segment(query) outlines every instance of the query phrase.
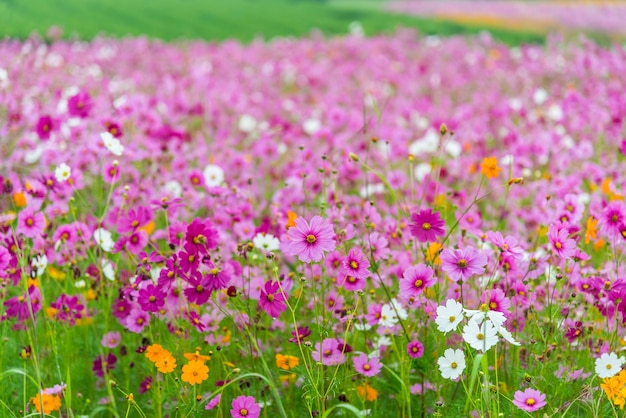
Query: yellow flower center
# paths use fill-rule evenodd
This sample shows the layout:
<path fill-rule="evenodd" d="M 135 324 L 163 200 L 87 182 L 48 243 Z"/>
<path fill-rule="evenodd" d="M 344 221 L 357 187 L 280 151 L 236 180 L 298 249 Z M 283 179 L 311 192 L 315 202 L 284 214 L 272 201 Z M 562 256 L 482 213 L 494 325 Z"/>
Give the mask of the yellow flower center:
<path fill-rule="evenodd" d="M 449 322 L 452 323 L 456 320 L 456 317 L 452 315 L 452 316 L 449 317 Z"/>
<path fill-rule="evenodd" d="M 426 230 L 427 231 L 431 229 L 431 224 L 427 222 L 424 222 L 422 225 L 422 229 Z"/>
<path fill-rule="evenodd" d="M 156 301 L 156 297 L 153 295 L 152 294 L 149 298 L 150 303 L 151 302 L 155 302 Z"/>
<path fill-rule="evenodd" d="M 371 368 L 372 367 L 368 364 L 365 364 L 363 367 L 363 368 L 365 371 L 369 371 Z"/>
<path fill-rule="evenodd" d="M 247 416 L 248 414 L 248 413 L 247 409 L 243 408 L 241 410 L 240 408 L 239 414 L 243 416 Z"/>
<path fill-rule="evenodd" d="M 450 365 L 450 366 L 452 369 L 456 369 L 458 366 L 456 362 L 452 362 Z"/>
<path fill-rule="evenodd" d="M 423 285 L 423 281 L 419 279 L 418 279 L 414 282 L 414 286 L 417 288 L 421 288 Z"/>
<path fill-rule="evenodd" d="M 497 304 L 493 301 L 489 303 L 489 307 L 492 311 L 493 310 L 497 309 Z"/>
<path fill-rule="evenodd" d="M 267 299 L 269 302 L 273 302 L 275 298 L 274 295 L 275 294 L 269 294 L 267 295 Z"/>
<path fill-rule="evenodd" d="M 463 269 L 464 268 L 466 268 L 468 263 L 466 259 L 460 259 L 457 264 L 458 266 L 459 267 Z"/>
<path fill-rule="evenodd" d="M 306 241 L 310 244 L 316 242 L 316 237 L 314 235 L 310 234 L 306 236 Z"/>
<path fill-rule="evenodd" d="M 31 226 L 33 226 L 34 222 L 32 218 L 28 218 L 26 221 L 26 225 L 30 227 Z"/>
<path fill-rule="evenodd" d="M 480 333 L 478 334 L 477 334 L 476 338 L 479 340 L 484 340 L 484 334 Z"/>
<path fill-rule="evenodd" d="M 561 243 L 557 241 L 556 243 L 555 241 L 555 247 L 556 249 L 560 249 L 562 248 L 562 244 Z"/>
<path fill-rule="evenodd" d="M 201 285 L 197 285 L 195 289 L 197 293 L 202 293 L 204 291 L 204 287 Z"/>
<path fill-rule="evenodd" d="M 358 269 L 358 265 L 359 266 L 357 262 L 355 261 L 351 261 L 350 263 L 350 267 L 353 269 Z"/>
<path fill-rule="evenodd" d="M 536 403 L 535 399 L 531 398 L 528 398 L 525 402 L 527 406 L 532 406 Z"/>

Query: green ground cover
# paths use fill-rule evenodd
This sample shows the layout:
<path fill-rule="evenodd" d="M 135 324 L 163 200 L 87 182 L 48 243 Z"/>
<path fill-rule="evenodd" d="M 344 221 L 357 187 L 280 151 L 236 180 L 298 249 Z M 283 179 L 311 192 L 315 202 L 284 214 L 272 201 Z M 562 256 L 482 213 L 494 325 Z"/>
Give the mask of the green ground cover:
<path fill-rule="evenodd" d="M 315 27 L 327 35 L 346 34 L 351 21 L 359 21 L 367 34 L 390 32 L 399 26 L 415 28 L 425 34 L 449 35 L 478 33 L 482 28 L 452 22 L 386 13 L 382 9 L 381 0 L 205 0 L 58 0 L 0 0 L 0 36 L 7 37 L 25 38 L 35 31 L 44 36 L 52 25 L 62 27 L 66 38 L 90 39 L 100 34 L 118 37 L 144 35 L 165 40 L 192 39 L 222 40 L 232 38 L 247 42 L 260 35 L 267 39 L 278 36 L 305 36 Z M 502 29 L 490 28 L 493 37 L 510 44 L 543 41 L 543 34 Z"/>

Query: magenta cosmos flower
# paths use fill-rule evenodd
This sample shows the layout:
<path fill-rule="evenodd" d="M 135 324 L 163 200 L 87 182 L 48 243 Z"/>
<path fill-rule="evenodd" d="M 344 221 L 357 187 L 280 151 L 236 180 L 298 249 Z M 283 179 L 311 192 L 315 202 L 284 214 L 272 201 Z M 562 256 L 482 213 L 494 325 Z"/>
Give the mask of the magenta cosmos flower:
<path fill-rule="evenodd" d="M 429 267 L 421 263 L 415 266 L 409 267 L 405 272 L 399 282 L 400 291 L 403 296 L 410 297 L 415 297 L 421 293 L 422 293 L 425 288 L 433 286 L 436 282 L 436 278 L 434 277 L 432 268 Z"/>
<path fill-rule="evenodd" d="M 576 245 L 575 241 L 569 237 L 569 233 L 567 229 L 563 228 L 559 229 L 555 224 L 551 224 L 549 228 L 548 233 L 548 239 L 550 243 L 552 251 L 558 256 L 563 259 L 567 259 L 572 257 L 575 253 L 575 249 Z"/>
<path fill-rule="evenodd" d="M 278 282 L 267 281 L 261 291 L 259 301 L 259 306 L 273 318 L 277 318 L 281 313 L 287 309 L 284 296 L 281 290 Z"/>
<path fill-rule="evenodd" d="M 367 354 L 361 352 L 361 354 L 353 358 L 353 362 L 355 370 L 359 373 L 365 376 L 370 377 L 377 375 L 381 371 L 383 366 L 379 361 L 378 357 L 373 357 L 369 360 Z"/>
<path fill-rule="evenodd" d="M 321 261 L 324 256 L 324 252 L 333 251 L 336 246 L 332 225 L 329 224 L 319 216 L 314 216 L 309 223 L 302 218 L 297 218 L 295 222 L 296 226 L 289 229 L 287 233 L 288 237 L 288 241 L 283 243 L 283 252 L 288 255 L 297 255 L 302 262 L 309 263 L 313 261 L 317 262 Z"/>
<path fill-rule="evenodd" d="M 608 204 L 604 209 L 599 219 L 599 229 L 609 237 L 609 238 L 614 239 L 618 238 L 621 234 L 621 226 L 626 222 L 626 208 L 623 202 L 619 201 L 615 201 Z"/>
<path fill-rule="evenodd" d="M 520 391 L 516 391 L 514 395 L 513 404 L 522 410 L 529 412 L 533 412 L 541 408 L 546 405 L 546 395 L 536 390 L 531 388 L 527 388 L 524 392 Z"/>
<path fill-rule="evenodd" d="M 260 405 L 255 402 L 255 398 L 251 396 L 243 396 L 243 395 L 233 399 L 232 403 L 231 416 L 234 418 L 258 418 L 260 414 Z"/>
<path fill-rule="evenodd" d="M 484 272 L 484 267 L 487 263 L 487 257 L 472 247 L 467 247 L 463 249 L 451 250 L 447 249 L 442 252 L 440 256 L 443 271 L 447 273 L 452 280 L 456 281 L 460 280 L 465 281 L 471 276 L 475 274 L 480 274 Z"/>
<path fill-rule="evenodd" d="M 410 225 L 410 230 L 413 236 L 417 238 L 421 242 L 433 242 L 437 240 L 437 237 L 445 235 L 445 221 L 442 220 L 438 212 L 433 213 L 431 209 L 422 209 L 417 213 L 413 213 L 411 217 L 414 223 Z"/>

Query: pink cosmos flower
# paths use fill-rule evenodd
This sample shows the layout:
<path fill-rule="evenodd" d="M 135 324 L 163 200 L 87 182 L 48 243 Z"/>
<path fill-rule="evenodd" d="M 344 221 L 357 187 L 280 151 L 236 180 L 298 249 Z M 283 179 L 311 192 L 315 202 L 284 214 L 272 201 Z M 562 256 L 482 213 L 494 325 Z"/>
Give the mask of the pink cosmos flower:
<path fill-rule="evenodd" d="M 465 247 L 467 248 L 453 250 L 447 249 L 442 252 L 440 256 L 442 263 L 442 270 L 448 274 L 453 281 L 465 281 L 474 274 L 482 274 L 484 271 L 484 267 L 487 263 L 487 256 L 471 247 Z"/>
<path fill-rule="evenodd" d="M 423 356 L 424 352 L 424 346 L 418 341 L 416 340 L 412 340 L 407 346 L 407 352 L 410 357 L 415 359 L 420 357 Z"/>
<path fill-rule="evenodd" d="M 406 297 L 415 297 L 421 293 L 422 293 L 425 288 L 433 286 L 436 282 L 437 278 L 433 276 L 433 269 L 421 263 L 413 267 L 409 267 L 404 273 L 403 276 L 400 280 L 399 283 L 401 294 Z"/>
<path fill-rule="evenodd" d="M 525 391 L 516 391 L 514 395 L 513 404 L 522 410 L 528 412 L 532 412 L 536 411 L 546 405 L 546 395 L 536 390 L 528 387 Z"/>
<path fill-rule="evenodd" d="M 218 245 L 219 235 L 217 230 L 213 228 L 211 222 L 202 220 L 196 217 L 187 227 L 185 238 L 187 244 L 195 247 L 197 252 L 201 254 L 207 254 L 209 250 L 217 248 Z"/>
<path fill-rule="evenodd" d="M 367 354 L 361 352 L 361 354 L 352 358 L 355 370 L 359 373 L 365 376 L 370 377 L 377 375 L 381 371 L 383 366 L 379 361 L 378 357 L 373 357 L 369 360 Z"/>
<path fill-rule="evenodd" d="M 330 366 L 342 364 L 345 362 L 345 354 L 344 344 L 339 344 L 337 340 L 333 338 L 328 338 L 323 340 L 321 344 L 318 341 L 315 345 L 315 351 L 312 352 L 312 358 L 316 361 L 321 362 L 323 365 Z"/>
<path fill-rule="evenodd" d="M 445 221 L 442 220 L 438 212 L 433 213 L 431 209 L 422 209 L 417 213 L 413 213 L 411 217 L 414 223 L 409 226 L 410 230 L 413 236 L 417 238 L 421 242 L 433 242 L 437 241 L 437 237 L 445 235 Z"/>
<path fill-rule="evenodd" d="M 112 331 L 114 332 L 109 332 L 103 335 L 102 341 L 101 342 L 102 346 L 108 348 L 112 349 L 118 346 L 119 343 L 121 339 L 120 333 L 118 332 Z"/>
<path fill-rule="evenodd" d="M 368 269 L 370 265 L 369 261 L 364 254 L 360 249 L 355 247 L 351 249 L 347 257 L 343 261 L 341 266 L 341 270 L 347 275 L 359 279 L 364 279 L 368 277 L 370 273 Z"/>
<path fill-rule="evenodd" d="M 69 115 L 82 118 L 86 118 L 88 116 L 91 109 L 93 105 L 90 97 L 88 93 L 82 91 L 69 98 L 67 103 L 67 107 Z"/>
<path fill-rule="evenodd" d="M 556 224 L 552 224 L 549 228 L 548 233 L 548 239 L 550 243 L 552 251 L 558 256 L 563 259 L 567 259 L 572 257 L 575 253 L 576 244 L 574 240 L 570 238 L 567 229 L 563 228 L 559 229 Z"/>
<path fill-rule="evenodd" d="M 620 228 L 626 222 L 626 209 L 623 201 L 615 201 L 608 204 L 604 209 L 599 219 L 598 226 L 600 230 L 610 238 L 614 239 L 619 237 L 621 234 Z"/>
<path fill-rule="evenodd" d="M 17 232 L 22 234 L 27 237 L 31 238 L 35 238 L 40 236 L 44 231 L 46 223 L 44 213 L 35 211 L 31 208 L 26 208 L 20 212 L 18 216 L 18 225 Z"/>
<path fill-rule="evenodd" d="M 505 315 L 509 313 L 508 311 L 511 305 L 510 299 L 506 297 L 505 293 L 499 288 L 496 288 L 485 291 L 481 296 L 481 303 L 486 304 L 490 311 L 494 311 L 504 313 Z"/>
<path fill-rule="evenodd" d="M 277 318 L 281 313 L 287 309 L 284 296 L 280 289 L 280 286 L 278 282 L 267 281 L 261 291 L 259 301 L 259 306 L 269 315 L 274 318 Z"/>
<path fill-rule="evenodd" d="M 334 235 L 333 227 L 325 221 L 319 216 L 314 216 L 311 220 L 310 224 L 302 218 L 296 218 L 296 226 L 289 229 L 287 233 L 288 241 L 283 242 L 283 252 L 288 255 L 297 255 L 302 262 L 309 263 L 312 261 L 318 262 L 322 260 L 324 256 L 324 251 L 328 252 L 334 250 L 336 246 Z"/>
<path fill-rule="evenodd" d="M 149 324 L 150 320 L 149 314 L 140 309 L 132 309 L 131 313 L 127 316 L 124 322 L 125 325 L 128 330 L 135 333 L 141 333 L 145 327 Z"/>
<path fill-rule="evenodd" d="M 221 398 L 221 394 L 218 394 L 209 401 L 205 407 L 205 410 L 211 410 L 215 408 L 220 402 Z"/>
<path fill-rule="evenodd" d="M 251 396 L 243 396 L 243 395 L 236 398 L 232 401 L 231 417 L 236 418 L 258 418 L 260 414 L 260 405 L 255 402 L 255 398 Z"/>
<path fill-rule="evenodd" d="M 517 259 L 521 258 L 523 254 L 523 250 L 518 244 L 517 239 L 511 236 L 503 237 L 499 231 L 493 232 L 491 231 L 487 233 L 487 241 L 491 243 L 497 247 L 501 250 L 503 254 L 507 254 Z"/>

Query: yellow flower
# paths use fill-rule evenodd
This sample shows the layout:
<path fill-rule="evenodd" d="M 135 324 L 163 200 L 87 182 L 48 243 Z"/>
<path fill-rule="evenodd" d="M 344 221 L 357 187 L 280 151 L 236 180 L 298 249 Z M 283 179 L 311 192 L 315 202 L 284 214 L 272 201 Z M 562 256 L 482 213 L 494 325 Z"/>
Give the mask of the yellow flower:
<path fill-rule="evenodd" d="M 56 394 L 42 394 L 38 393 L 35 397 L 31 398 L 31 401 L 35 407 L 36 411 L 42 414 L 42 412 L 47 414 L 61 409 L 61 401 L 60 397 Z"/>
<path fill-rule="evenodd" d="M 283 355 L 279 353 L 278 352 L 275 356 L 277 367 L 285 370 L 289 370 L 295 367 L 299 364 L 299 358 L 294 356 L 287 355 Z"/>
<path fill-rule="evenodd" d="M 426 254 L 426 259 L 431 263 L 434 265 L 438 265 L 442 263 L 439 256 L 439 252 L 443 245 L 437 242 L 432 242 L 428 248 Z"/>
<path fill-rule="evenodd" d="M 481 164 L 481 173 L 485 175 L 488 179 L 497 178 L 501 170 L 499 166 L 498 167 L 498 162 L 496 157 L 488 157 L 484 158 Z"/>
<path fill-rule="evenodd" d="M 194 385 L 199 384 L 208 379 L 208 375 L 209 369 L 202 361 L 196 360 L 191 360 L 188 364 L 184 365 L 182 369 L 183 373 L 181 379 L 185 382 Z"/>

